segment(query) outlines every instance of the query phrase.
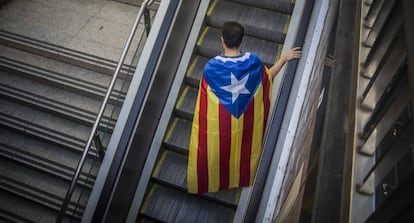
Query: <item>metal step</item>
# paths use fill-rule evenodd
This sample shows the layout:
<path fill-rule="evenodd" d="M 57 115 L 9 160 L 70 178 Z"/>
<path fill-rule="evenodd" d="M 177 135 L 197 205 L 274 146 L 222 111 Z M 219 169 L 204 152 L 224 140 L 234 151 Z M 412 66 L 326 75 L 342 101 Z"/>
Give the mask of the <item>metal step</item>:
<path fill-rule="evenodd" d="M 195 106 L 198 92 L 198 89 L 187 85 L 188 86 L 185 86 L 183 90 L 182 90 L 176 105 L 176 112 L 178 116 L 183 117 L 189 120 L 192 120 L 194 113 Z"/>
<path fill-rule="evenodd" d="M 234 210 L 228 207 L 220 206 L 213 202 L 203 199 L 198 196 L 192 195 L 160 185 L 153 185 L 149 191 L 147 199 L 142 208 L 141 214 L 163 222 L 230 222 L 232 219 L 234 214 Z"/>
<path fill-rule="evenodd" d="M 185 155 L 166 149 L 162 149 L 160 157 L 160 161 L 158 163 L 159 166 L 156 166 L 152 176 L 156 181 L 157 183 L 172 187 L 181 191 L 187 192 L 186 191 L 187 186 L 186 181 L 188 157 Z M 240 194 L 240 190 L 236 189 L 229 189 L 229 190 L 217 192 L 218 193 L 209 193 L 202 195 L 205 199 L 211 200 L 233 208 L 237 207 L 238 198 Z"/>
<path fill-rule="evenodd" d="M 275 11 L 277 12 L 291 14 L 293 11 L 294 5 L 294 1 L 290 0 L 277 0 L 279 1 L 271 0 L 263 0 L 259 1 L 255 0 L 231 0 L 231 1 L 246 5 L 255 7 L 259 8 L 263 8 L 269 10 Z"/>
<path fill-rule="evenodd" d="M 204 69 L 205 64 L 207 63 L 210 58 L 201 56 L 199 55 L 195 55 L 190 66 L 187 71 L 186 78 L 186 82 L 187 84 L 197 88 L 199 87 L 199 83 Z"/>
<path fill-rule="evenodd" d="M 252 7 L 234 2 L 228 1 L 218 1 L 213 12 L 207 15 L 207 19 L 206 23 L 214 27 L 221 27 L 224 22 L 229 21 L 237 21 L 244 26 L 245 31 L 245 35 L 252 36 L 262 39 L 280 43 L 283 43 L 286 35 L 288 22 L 290 17 L 289 14 L 284 14 L 261 8 Z"/>

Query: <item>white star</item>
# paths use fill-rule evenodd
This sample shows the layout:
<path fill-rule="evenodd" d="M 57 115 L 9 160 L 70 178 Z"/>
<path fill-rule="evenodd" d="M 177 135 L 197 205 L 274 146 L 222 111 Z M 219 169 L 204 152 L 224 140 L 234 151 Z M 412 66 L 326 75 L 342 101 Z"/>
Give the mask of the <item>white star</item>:
<path fill-rule="evenodd" d="M 221 89 L 232 93 L 232 104 L 235 102 L 240 94 L 250 94 L 250 92 L 245 86 L 246 83 L 249 77 L 249 74 L 248 74 L 243 78 L 239 81 L 232 72 L 231 74 L 231 84 L 226 86 L 221 87 Z"/>

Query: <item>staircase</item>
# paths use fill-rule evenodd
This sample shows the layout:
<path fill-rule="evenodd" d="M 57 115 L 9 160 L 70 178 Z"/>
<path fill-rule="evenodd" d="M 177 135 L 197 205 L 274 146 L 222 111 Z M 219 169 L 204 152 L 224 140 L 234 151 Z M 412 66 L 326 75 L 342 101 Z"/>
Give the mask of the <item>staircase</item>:
<path fill-rule="evenodd" d="M 115 62 L 4 31 L 0 29 L 0 217 L 0 221 L 13 222 L 55 222 L 64 198 L 87 141 L 115 67 Z M 99 151 L 93 147 L 90 152 L 81 174 L 79 182 L 70 201 L 65 220 L 79 221 L 82 215 L 100 165 Z M 118 80 L 98 130 L 104 149 L 108 143 L 121 104 L 125 96 L 124 84 L 130 77 L 126 74 L 129 68 L 125 68 L 121 73 L 122 80 Z"/>

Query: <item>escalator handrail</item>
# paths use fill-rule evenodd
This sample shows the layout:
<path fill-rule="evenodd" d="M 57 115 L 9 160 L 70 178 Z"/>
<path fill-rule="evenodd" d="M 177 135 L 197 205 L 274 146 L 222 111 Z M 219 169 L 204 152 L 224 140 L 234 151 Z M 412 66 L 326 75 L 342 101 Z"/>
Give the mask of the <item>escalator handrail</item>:
<path fill-rule="evenodd" d="M 271 164 L 275 151 L 277 141 L 281 130 L 291 91 L 295 78 L 295 74 L 299 63 L 298 60 L 294 60 L 286 64 L 286 69 L 280 73 L 284 73 L 282 82 L 278 93 L 278 97 L 272 112 L 270 115 L 266 133 L 266 137 L 263 146 L 263 150 L 253 187 L 247 192 L 250 199 L 246 199 L 247 210 L 243 218 L 243 222 L 254 222 L 258 214 L 261 200 Z M 284 47 L 285 50 L 290 47 L 302 46 L 303 45 L 313 6 L 315 0 L 306 1 L 297 1 L 295 7 L 299 4 L 304 8 L 298 12 L 300 18 L 299 22 L 293 30 L 294 34 L 292 35 L 294 39 L 291 42 L 291 46 Z M 289 32 L 286 38 L 288 39 L 290 33 Z M 295 10 L 293 16 L 295 16 Z"/>
<path fill-rule="evenodd" d="M 105 217 L 107 209 L 113 194 L 114 188 L 119 178 L 120 171 L 125 160 L 125 156 L 128 152 L 131 137 L 134 133 L 135 124 L 140 119 L 145 102 L 147 92 L 152 80 L 154 71 L 158 63 L 159 59 L 170 25 L 173 16 L 176 9 L 178 0 L 172 1 L 161 1 L 159 8 L 157 10 L 157 14 L 152 24 L 151 31 L 145 44 L 125 99 L 107 149 L 106 154 L 102 163 L 82 219 L 82 222 L 102 222 Z"/>

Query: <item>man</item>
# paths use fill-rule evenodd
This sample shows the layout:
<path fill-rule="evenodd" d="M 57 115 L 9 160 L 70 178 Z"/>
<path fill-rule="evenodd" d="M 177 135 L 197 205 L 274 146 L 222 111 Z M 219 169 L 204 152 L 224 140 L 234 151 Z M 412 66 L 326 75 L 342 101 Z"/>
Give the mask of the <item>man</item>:
<path fill-rule="evenodd" d="M 212 59 L 206 64 L 200 85 L 194 116 L 190 140 L 187 179 L 188 193 L 198 193 L 213 192 L 230 188 L 248 186 L 252 185 L 262 148 L 263 139 L 270 105 L 272 80 L 287 61 L 301 56 L 300 48 L 293 48 L 286 53 L 268 70 L 255 54 L 247 52 L 241 53 L 240 47 L 244 34 L 244 28 L 236 22 L 227 22 L 223 25 L 221 39 L 224 53 Z"/>

